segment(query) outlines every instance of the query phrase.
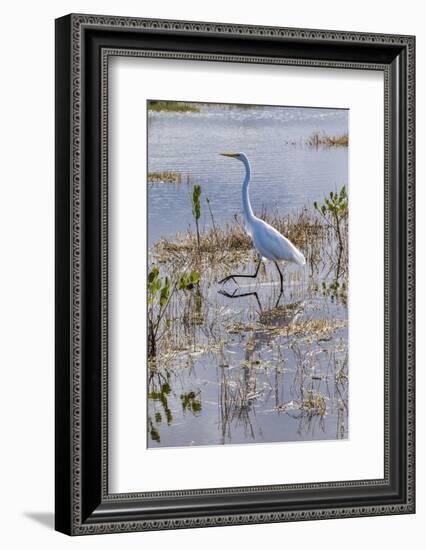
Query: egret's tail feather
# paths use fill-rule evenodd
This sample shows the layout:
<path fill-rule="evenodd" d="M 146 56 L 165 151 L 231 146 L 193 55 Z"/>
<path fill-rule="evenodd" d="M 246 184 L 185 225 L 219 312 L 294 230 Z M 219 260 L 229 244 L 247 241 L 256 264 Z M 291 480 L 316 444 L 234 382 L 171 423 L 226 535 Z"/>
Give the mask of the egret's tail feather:
<path fill-rule="evenodd" d="M 298 265 L 303 266 L 306 264 L 306 260 L 303 254 L 298 250 L 296 250 L 295 253 L 295 260 Z"/>

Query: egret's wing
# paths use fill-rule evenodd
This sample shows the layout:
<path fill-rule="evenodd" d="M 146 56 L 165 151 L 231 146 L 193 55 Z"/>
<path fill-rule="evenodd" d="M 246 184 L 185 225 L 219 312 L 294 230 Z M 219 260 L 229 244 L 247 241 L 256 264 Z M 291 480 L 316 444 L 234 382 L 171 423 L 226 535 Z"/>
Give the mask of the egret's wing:
<path fill-rule="evenodd" d="M 253 237 L 256 247 L 265 258 L 276 261 L 288 261 L 297 263 L 300 265 L 305 265 L 305 259 L 302 253 L 285 237 L 274 228 L 262 220 L 255 229 Z"/>

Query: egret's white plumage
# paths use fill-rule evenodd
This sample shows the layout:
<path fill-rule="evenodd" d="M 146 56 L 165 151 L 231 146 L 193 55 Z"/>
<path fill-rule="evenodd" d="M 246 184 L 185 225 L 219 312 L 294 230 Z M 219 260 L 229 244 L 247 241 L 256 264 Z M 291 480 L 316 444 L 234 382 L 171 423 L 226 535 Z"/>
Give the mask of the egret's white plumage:
<path fill-rule="evenodd" d="M 276 262 L 279 271 L 278 263 L 284 261 L 292 262 L 301 266 L 305 265 L 306 261 L 303 254 L 294 245 L 290 240 L 285 237 L 269 224 L 254 215 L 251 205 L 249 195 L 249 188 L 251 173 L 250 163 L 245 153 L 233 153 L 235 154 L 222 153 L 222 155 L 234 158 L 241 161 L 244 164 L 246 172 L 242 188 L 242 199 L 245 225 L 247 233 L 252 237 L 253 243 L 262 258 Z M 223 282 L 235 276 L 231 276 L 224 279 Z M 280 271 L 281 283 L 282 288 L 282 275 Z"/>
<path fill-rule="evenodd" d="M 252 237 L 254 245 L 262 257 L 262 258 L 277 262 L 284 261 L 292 262 L 302 266 L 306 263 L 304 256 L 291 242 L 273 227 L 261 219 L 256 218 L 253 224 L 252 233 Z"/>

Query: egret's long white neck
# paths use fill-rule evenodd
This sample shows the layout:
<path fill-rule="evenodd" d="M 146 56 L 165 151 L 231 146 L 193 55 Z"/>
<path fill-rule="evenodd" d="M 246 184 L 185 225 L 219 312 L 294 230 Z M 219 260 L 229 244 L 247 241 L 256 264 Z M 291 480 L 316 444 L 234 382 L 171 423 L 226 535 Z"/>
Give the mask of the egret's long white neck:
<path fill-rule="evenodd" d="M 246 171 L 245 177 L 242 188 L 242 196 L 243 208 L 245 219 L 246 224 L 250 227 L 255 219 L 252 209 L 249 196 L 249 186 L 251 175 L 251 169 L 249 161 L 246 157 L 242 159 L 242 161 L 245 167 Z"/>

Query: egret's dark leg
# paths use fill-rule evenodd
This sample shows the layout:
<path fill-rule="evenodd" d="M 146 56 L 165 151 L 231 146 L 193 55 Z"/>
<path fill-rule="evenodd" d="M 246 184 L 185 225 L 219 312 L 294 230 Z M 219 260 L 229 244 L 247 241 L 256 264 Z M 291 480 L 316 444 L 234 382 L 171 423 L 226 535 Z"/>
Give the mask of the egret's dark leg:
<path fill-rule="evenodd" d="M 283 275 L 277 262 L 274 262 L 279 273 L 280 277 L 280 284 L 281 294 L 283 291 Z"/>
<path fill-rule="evenodd" d="M 234 299 L 235 298 L 240 298 L 250 296 L 254 296 L 258 304 L 260 312 L 262 312 L 262 308 L 257 292 L 238 293 L 237 295 L 236 290 L 231 294 L 222 289 L 218 291 L 219 293 L 220 294 L 228 298 Z"/>
<path fill-rule="evenodd" d="M 278 308 L 279 303 L 283 295 L 283 292 L 282 289 L 279 295 L 275 305 L 275 309 Z"/>
<path fill-rule="evenodd" d="M 253 275 L 245 274 L 233 274 L 226 277 L 219 281 L 218 284 L 222 284 L 226 282 L 231 279 L 235 281 L 236 278 L 256 278 L 258 274 L 262 260 L 260 259 L 256 269 L 256 271 Z"/>

